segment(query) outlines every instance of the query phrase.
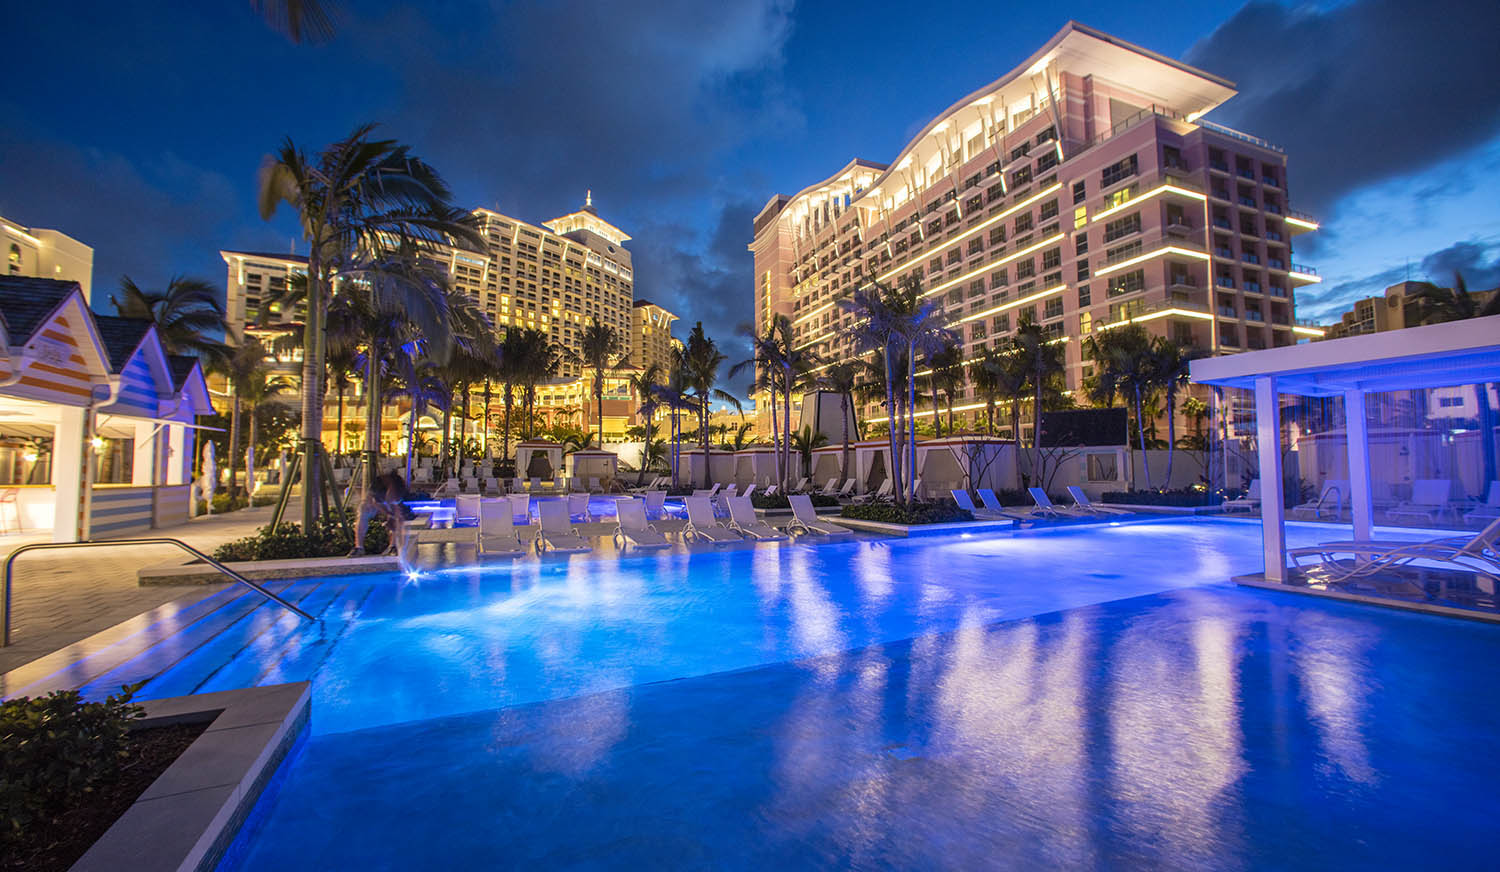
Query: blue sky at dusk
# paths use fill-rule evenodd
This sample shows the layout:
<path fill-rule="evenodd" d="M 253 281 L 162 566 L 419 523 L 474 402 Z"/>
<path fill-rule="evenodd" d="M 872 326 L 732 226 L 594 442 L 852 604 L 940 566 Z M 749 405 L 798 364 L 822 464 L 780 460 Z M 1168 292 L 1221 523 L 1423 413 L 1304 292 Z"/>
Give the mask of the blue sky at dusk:
<path fill-rule="evenodd" d="M 1267 3 L 1001 5 L 930 0 L 922 3 L 667 0 L 655 3 L 520 2 L 413 4 L 344 3 L 332 43 L 296 46 L 266 27 L 245 1 L 29 4 L 7 9 L 9 86 L 0 95 L 0 215 L 64 231 L 95 247 L 96 298 L 127 274 L 145 286 L 185 273 L 224 282 L 219 249 L 303 250 L 290 216 L 263 223 L 254 209 L 254 176 L 261 157 L 287 137 L 312 150 L 371 120 L 442 170 L 461 205 L 488 206 L 536 223 L 574 209 L 591 188 L 600 214 L 632 234 L 638 296 L 654 299 L 718 337 L 733 361 L 746 355 L 733 329 L 752 314 L 751 219 L 772 193 L 793 193 L 856 157 L 885 162 L 938 111 L 1017 65 L 1071 18 L 1237 81 L 1241 94 L 1208 117 L 1286 147 L 1292 207 L 1320 217 L 1324 230 L 1297 238 L 1296 261 L 1318 267 L 1326 281 L 1299 292 L 1299 317 L 1324 318 L 1408 275 L 1446 282 L 1461 268 L 1474 288 L 1500 285 L 1500 84 L 1494 51 L 1500 4 L 1379 0 L 1292 6 Z"/>

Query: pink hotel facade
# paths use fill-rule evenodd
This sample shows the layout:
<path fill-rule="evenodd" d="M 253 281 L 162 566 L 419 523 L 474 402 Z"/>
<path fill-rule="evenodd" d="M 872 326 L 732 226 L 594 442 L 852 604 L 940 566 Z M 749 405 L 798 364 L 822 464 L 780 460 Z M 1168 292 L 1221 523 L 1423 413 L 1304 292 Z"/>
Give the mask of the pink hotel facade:
<path fill-rule="evenodd" d="M 961 335 L 968 360 L 1007 335 L 1028 315 L 1066 345 L 1068 390 L 1076 390 L 1091 370 L 1079 340 L 1091 332 L 1133 322 L 1183 343 L 1225 353 L 1292 344 L 1322 332 L 1295 321 L 1295 288 L 1320 280 L 1314 270 L 1293 263 L 1291 237 L 1319 226 L 1289 208 L 1286 155 L 1263 140 L 1200 119 L 1235 94 L 1232 83 L 1071 21 L 1024 64 L 941 113 L 886 166 L 857 159 L 795 196 L 773 196 L 754 220 L 755 321 L 762 332 L 777 313 L 792 319 L 795 345 L 811 349 L 830 362 L 854 356 L 844 332 L 853 320 L 835 301 L 872 280 L 893 283 L 915 273 L 926 296 L 938 298 L 951 328 Z M 971 391 L 955 410 L 980 409 Z M 883 421 L 878 405 L 865 417 Z"/>

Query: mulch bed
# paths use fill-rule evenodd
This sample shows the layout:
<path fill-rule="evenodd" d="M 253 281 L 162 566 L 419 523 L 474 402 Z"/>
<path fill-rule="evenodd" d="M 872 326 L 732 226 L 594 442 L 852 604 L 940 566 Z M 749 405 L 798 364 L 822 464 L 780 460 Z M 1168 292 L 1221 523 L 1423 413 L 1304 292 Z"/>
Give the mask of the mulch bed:
<path fill-rule="evenodd" d="M 62 812 L 51 821 L 27 831 L 19 840 L 0 843 L 0 869 L 48 872 L 66 870 L 84 854 L 135 801 L 192 743 L 208 727 L 207 722 L 143 729 L 131 734 L 131 754 L 117 779 L 82 797 L 83 802 Z"/>

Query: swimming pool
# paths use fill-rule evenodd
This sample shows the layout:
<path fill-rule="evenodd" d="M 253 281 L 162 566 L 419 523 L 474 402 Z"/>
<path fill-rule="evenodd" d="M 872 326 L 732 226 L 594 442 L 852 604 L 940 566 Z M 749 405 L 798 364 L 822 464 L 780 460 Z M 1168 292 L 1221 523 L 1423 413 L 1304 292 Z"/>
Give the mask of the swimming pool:
<path fill-rule="evenodd" d="M 1259 526 L 1227 520 L 1062 529 L 1045 535 L 800 544 L 610 560 L 544 560 L 406 577 L 350 578 L 287 586 L 286 593 L 326 618 L 316 629 L 227 593 L 125 654 L 75 672 L 92 696 L 143 677 L 149 697 L 301 679 L 314 681 L 312 731 L 253 813 L 222 869 L 581 867 L 822 868 L 1160 867 L 1190 869 L 1476 866 L 1489 861 L 1493 827 L 1500 628 L 1229 587 L 1224 578 L 1259 567 Z M 1327 533 L 1291 526 L 1296 544 Z"/>

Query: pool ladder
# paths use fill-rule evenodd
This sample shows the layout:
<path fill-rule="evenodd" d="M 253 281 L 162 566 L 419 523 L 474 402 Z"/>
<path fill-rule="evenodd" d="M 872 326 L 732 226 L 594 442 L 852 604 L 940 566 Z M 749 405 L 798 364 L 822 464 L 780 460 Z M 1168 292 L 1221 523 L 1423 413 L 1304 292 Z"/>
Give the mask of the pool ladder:
<path fill-rule="evenodd" d="M 317 621 L 314 617 L 282 597 L 177 538 L 151 538 L 59 543 L 37 543 L 24 545 L 11 552 L 4 565 L 3 599 L 3 628 L 0 632 L 0 647 L 9 646 L 11 632 L 13 564 L 22 553 L 34 550 L 91 547 L 110 547 L 128 545 L 157 545 L 170 544 L 183 549 L 231 580 L 247 586 L 267 599 L 276 603 L 308 621 Z"/>

